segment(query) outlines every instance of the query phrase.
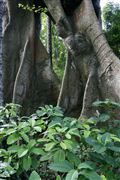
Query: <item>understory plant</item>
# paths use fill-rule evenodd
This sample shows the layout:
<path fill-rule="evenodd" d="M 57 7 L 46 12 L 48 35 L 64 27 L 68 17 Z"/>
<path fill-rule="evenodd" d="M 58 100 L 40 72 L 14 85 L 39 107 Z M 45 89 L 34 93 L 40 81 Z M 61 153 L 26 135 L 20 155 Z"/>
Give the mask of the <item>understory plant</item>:
<path fill-rule="evenodd" d="M 96 109 L 97 115 L 88 119 L 83 119 L 79 120 L 71 117 L 64 117 L 63 113 L 59 107 L 53 107 L 52 105 L 41 107 L 35 113 L 28 117 L 24 116 L 20 117 L 20 105 L 8 104 L 4 107 L 0 107 L 0 178 L 1 180 L 8 179 L 12 180 L 16 179 L 21 180 L 49 180 L 95 180 L 119 180 L 120 168 L 120 119 L 116 119 L 116 113 L 113 113 L 120 109 L 120 104 L 107 100 L 105 101 L 96 101 L 93 105 Z"/>

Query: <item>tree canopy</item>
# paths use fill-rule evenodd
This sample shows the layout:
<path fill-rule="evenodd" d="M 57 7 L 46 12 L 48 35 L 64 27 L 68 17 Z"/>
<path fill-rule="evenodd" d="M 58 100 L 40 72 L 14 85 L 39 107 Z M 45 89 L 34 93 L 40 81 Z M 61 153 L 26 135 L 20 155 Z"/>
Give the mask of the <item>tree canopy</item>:
<path fill-rule="evenodd" d="M 114 3 L 109 3 L 104 7 L 103 12 L 103 18 L 104 22 L 105 34 L 108 41 L 115 54 L 120 58 L 120 4 L 116 3 L 112 2 Z"/>

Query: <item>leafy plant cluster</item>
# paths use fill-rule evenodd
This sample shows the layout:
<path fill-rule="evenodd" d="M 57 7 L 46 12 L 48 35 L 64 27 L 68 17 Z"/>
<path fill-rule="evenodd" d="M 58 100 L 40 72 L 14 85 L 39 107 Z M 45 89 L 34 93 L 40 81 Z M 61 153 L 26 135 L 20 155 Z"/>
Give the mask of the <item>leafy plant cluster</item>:
<path fill-rule="evenodd" d="M 105 110 L 105 113 L 100 113 L 96 116 L 91 118 L 78 120 L 74 118 L 65 117 L 59 107 L 47 106 L 39 108 L 35 113 L 28 117 L 20 117 L 19 112 L 21 106 L 13 104 L 8 104 L 4 107 L 0 107 L 0 143 L 1 147 L 0 152 L 0 179 L 10 179 L 12 180 L 17 179 L 40 180 L 40 179 L 63 180 L 115 180 L 119 179 L 120 169 L 120 120 L 115 119 L 115 113 L 112 111 L 120 109 L 120 103 L 115 103 L 109 100 L 103 101 L 98 101 L 93 104 L 99 112 Z M 103 126 L 100 124 L 110 122 Z"/>

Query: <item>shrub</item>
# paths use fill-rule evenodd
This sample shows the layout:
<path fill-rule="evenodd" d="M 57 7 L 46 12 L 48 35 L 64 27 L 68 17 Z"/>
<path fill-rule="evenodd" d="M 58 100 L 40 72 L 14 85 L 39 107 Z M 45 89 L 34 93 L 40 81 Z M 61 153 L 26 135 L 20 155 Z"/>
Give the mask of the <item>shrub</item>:
<path fill-rule="evenodd" d="M 113 120 L 114 115 L 112 112 L 113 109 L 120 109 L 120 104 L 107 100 L 105 101 L 98 101 L 93 104 L 97 109 L 101 107 L 105 109 L 106 114 L 104 113 L 97 115 L 99 116 L 94 117 L 84 120 L 78 120 L 74 118 L 66 117 L 65 118 L 60 108 L 51 106 L 52 105 L 39 108 L 36 112 L 29 117 L 20 117 L 19 113 L 20 105 L 10 104 L 0 108 L 0 142 L 1 146 L 0 153 L 0 179 L 21 179 L 38 180 L 42 179 L 61 180 L 83 180 L 87 179 L 92 180 L 115 180 L 119 179 L 118 175 L 120 172 L 120 130 L 119 128 L 120 120 Z M 112 120 L 112 124 L 106 126 L 99 126 L 99 122 L 106 122 L 110 120 Z"/>

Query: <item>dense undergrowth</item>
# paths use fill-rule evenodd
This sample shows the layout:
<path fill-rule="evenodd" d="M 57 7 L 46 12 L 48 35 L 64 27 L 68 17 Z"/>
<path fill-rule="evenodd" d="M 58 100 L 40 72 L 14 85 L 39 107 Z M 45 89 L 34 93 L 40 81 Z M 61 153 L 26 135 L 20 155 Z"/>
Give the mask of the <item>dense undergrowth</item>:
<path fill-rule="evenodd" d="M 93 104 L 97 111 L 97 115 L 88 119 L 80 120 L 64 116 L 60 108 L 51 106 L 40 107 L 36 112 L 29 117 L 20 117 L 19 113 L 20 107 L 19 105 L 9 104 L 0 108 L 0 147 L 1 145 L 0 154 L 0 179 L 8 179 L 12 180 L 16 179 L 21 180 L 41 180 L 78 180 L 119 180 L 120 168 L 120 120 L 116 119 L 114 111 L 120 109 L 120 103 L 115 103 L 109 100 L 104 101 L 98 101 Z M 101 109 L 105 113 L 100 113 Z"/>

